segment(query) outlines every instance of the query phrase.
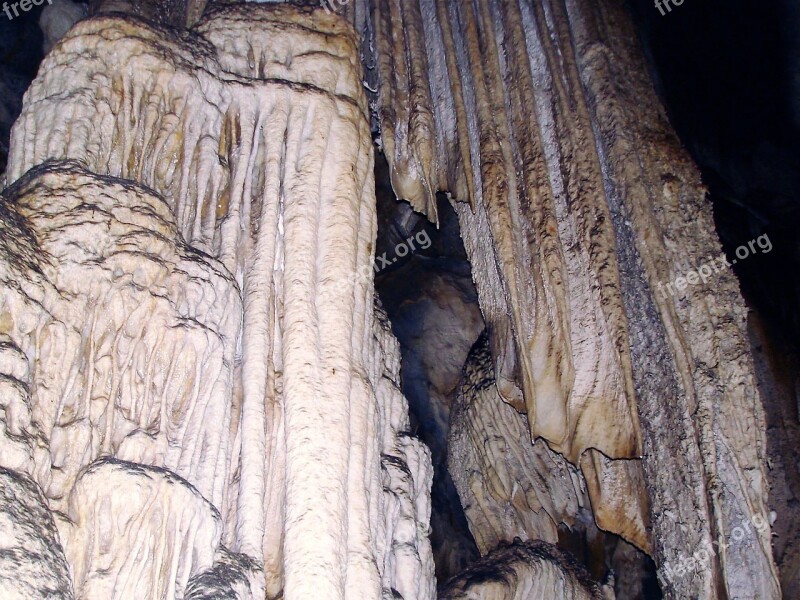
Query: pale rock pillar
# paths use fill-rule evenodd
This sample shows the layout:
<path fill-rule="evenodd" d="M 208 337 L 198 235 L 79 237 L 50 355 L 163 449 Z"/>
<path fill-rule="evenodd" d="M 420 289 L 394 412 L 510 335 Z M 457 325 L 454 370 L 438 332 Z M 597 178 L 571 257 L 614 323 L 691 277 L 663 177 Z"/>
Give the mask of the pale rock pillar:
<path fill-rule="evenodd" d="M 33 320 L 33 327 L 56 307 L 74 324 L 62 332 L 64 318 L 50 326 L 61 346 L 55 356 L 27 324 L 4 329 L 32 365 L 31 396 L 49 395 L 47 405 L 33 409 L 30 421 L 41 431 L 42 457 L 30 459 L 51 503 L 64 506 L 82 471 L 96 457 L 113 456 L 135 464 L 168 468 L 192 486 L 220 512 L 221 540 L 200 566 L 181 570 L 190 597 L 200 597 L 234 556 L 251 592 L 258 581 L 250 561 L 263 571 L 266 596 L 298 600 L 378 599 L 394 594 L 422 600 L 434 597 L 433 563 L 427 537 L 431 472 L 429 451 L 409 433 L 407 404 L 399 390 L 399 350 L 384 318 L 376 318 L 371 264 L 376 228 L 371 135 L 356 34 L 341 17 L 308 7 L 250 5 L 213 10 L 185 35 L 117 16 L 101 16 L 79 23 L 46 59 L 13 132 L 7 179 L 13 183 L 38 164 L 55 160 L 11 189 L 46 207 L 48 195 L 37 195 L 42 176 L 59 204 L 44 210 L 52 218 L 41 220 L 38 208 L 20 216 L 18 239 L 30 232 L 32 250 L 51 243 L 56 259 L 40 265 L 46 309 Z M 45 236 L 48 226 L 86 222 L 87 231 L 74 226 L 73 244 Z M 74 383 L 88 372 L 102 374 L 102 393 Z M 118 260 L 115 244 L 133 253 L 118 266 L 92 271 L 91 264 Z M 30 310 L 12 297 L 7 306 L 12 325 Z M 68 420 L 60 406 L 88 406 L 85 420 Z M 41 369 L 58 366 L 52 385 L 42 387 Z M 99 310 L 95 284 L 116 308 Z M 143 298 L 164 312 L 157 320 Z M 68 284 L 80 287 L 71 294 L 58 293 Z"/>

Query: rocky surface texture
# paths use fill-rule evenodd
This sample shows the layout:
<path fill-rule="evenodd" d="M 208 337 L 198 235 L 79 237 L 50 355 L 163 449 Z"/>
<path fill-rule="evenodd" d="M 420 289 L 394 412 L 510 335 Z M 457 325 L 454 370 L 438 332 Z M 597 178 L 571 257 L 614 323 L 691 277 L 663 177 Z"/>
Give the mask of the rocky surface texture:
<path fill-rule="evenodd" d="M 796 502 L 796 468 L 784 458 L 797 435 L 791 426 L 793 383 L 769 384 L 779 362 L 766 354 L 754 365 L 743 300 L 729 270 L 674 290 L 676 280 L 721 251 L 698 172 L 679 144 L 651 87 L 622 0 L 358 1 L 330 4 L 93 1 L 91 18 L 75 25 L 44 60 L 12 130 L 0 215 L 0 596 L 12 598 L 298 600 L 425 600 L 442 599 L 647 598 L 656 572 L 663 598 L 778 599 L 781 591 L 769 530 L 769 501 L 789 513 Z M 374 141 L 386 157 L 386 179 L 404 205 L 389 218 L 391 232 L 377 241 Z M 789 519 L 778 522 L 775 549 L 786 589 L 794 590 L 795 531 Z M 395 252 L 412 238 L 424 250 L 377 275 L 387 310 L 376 300 L 374 259 Z M 7 106 L 0 123 L 13 119 L 20 106 Z"/>
<path fill-rule="evenodd" d="M 422 443 L 410 436 L 406 401 L 399 391 L 399 351 L 384 318 L 375 319 L 371 278 L 354 275 L 370 268 L 375 232 L 371 139 L 354 35 L 344 22 L 323 12 L 279 7 L 225 8 L 205 18 L 194 31 L 179 35 L 132 18 L 100 17 L 78 24 L 45 61 L 13 132 L 8 188 L 3 199 L 0 320 L 11 392 L 5 399 L 2 463 L 33 476 L 53 509 L 69 515 L 61 533 L 79 598 L 179 597 L 234 593 L 241 598 L 377 598 L 390 593 L 420 600 L 434 595 L 433 565 L 428 538 L 430 457 Z M 99 456 L 124 461 L 89 466 Z"/>
<path fill-rule="evenodd" d="M 553 544 L 558 541 L 558 524 L 573 526 L 581 509 L 589 506 L 585 482 L 578 470 L 540 439 L 531 444 L 526 418 L 500 399 L 495 383 L 487 339 L 485 335 L 475 346 L 465 369 L 465 378 L 450 422 L 449 467 L 466 510 L 470 525 L 482 554 L 488 553 L 502 542 L 518 537 L 524 540 L 540 540 Z"/>
<path fill-rule="evenodd" d="M 614 594 L 600 588 L 570 556 L 543 542 L 523 542 L 516 540 L 509 544 L 503 544 L 483 559 L 449 582 L 444 592 L 440 596 L 440 600 L 526 600 L 532 598 L 549 598 L 555 595 L 566 600 L 614 600 Z"/>
<path fill-rule="evenodd" d="M 531 444 L 526 415 L 520 413 L 503 401 L 497 390 L 487 336 L 483 335 L 476 343 L 466 364 L 464 378 L 452 410 L 449 423 L 448 466 L 481 554 L 485 555 L 508 540 L 543 541 L 567 551 L 574 557 L 579 557 L 597 580 L 605 579 L 608 573 L 616 574 L 616 585 L 610 583 L 621 598 L 646 598 L 643 590 L 652 576 L 646 555 L 651 549 L 649 538 L 649 515 L 640 508 L 647 505 L 646 497 L 634 502 L 625 502 L 628 497 L 646 494 L 644 486 L 616 490 L 616 502 L 626 513 L 628 528 L 620 533 L 622 537 L 606 534 L 596 528 L 589 493 L 589 486 L 581 470 L 553 451 L 540 438 Z"/>
<path fill-rule="evenodd" d="M 8 469 L 0 468 L 0 590 L 6 600 L 24 600 L 36 598 L 59 600 L 74 600 L 69 571 L 53 517 L 38 486 L 28 478 Z"/>
<path fill-rule="evenodd" d="M 511 406 L 527 414 L 529 430 L 583 471 L 598 526 L 650 547 L 642 538 L 641 515 L 648 511 L 653 553 L 666 597 L 780 597 L 768 530 L 733 539 L 733 530 L 755 518 L 765 519 L 768 511 L 765 422 L 745 329 L 745 308 L 733 275 L 724 270 L 711 281 L 667 293 L 665 286 L 721 250 L 699 176 L 671 129 L 647 77 L 633 31 L 621 2 L 547 0 L 540 2 L 435 3 L 422 0 L 406 3 L 379 2 L 373 26 L 381 87 L 377 96 L 384 146 L 398 193 L 434 218 L 429 193 L 445 187 L 455 196 L 464 240 L 490 336 L 498 392 Z M 708 566 L 671 577 L 674 565 L 720 539 L 725 545 Z"/>

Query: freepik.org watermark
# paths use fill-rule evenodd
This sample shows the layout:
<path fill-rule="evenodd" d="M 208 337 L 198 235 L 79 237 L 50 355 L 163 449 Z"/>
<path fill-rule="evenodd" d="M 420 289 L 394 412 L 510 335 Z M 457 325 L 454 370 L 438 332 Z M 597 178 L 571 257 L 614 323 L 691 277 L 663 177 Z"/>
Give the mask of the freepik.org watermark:
<path fill-rule="evenodd" d="M 419 250 L 425 250 L 431 247 L 432 241 L 427 231 L 421 230 L 416 234 L 409 237 L 395 246 L 393 257 L 390 257 L 387 252 L 377 256 L 372 264 L 365 264 L 354 273 L 352 278 L 339 279 L 327 287 L 325 293 L 330 294 L 343 291 L 352 281 L 368 281 L 373 275 L 373 270 L 376 275 L 393 265 L 400 259 L 410 255 Z"/>
<path fill-rule="evenodd" d="M 681 6 L 684 2 L 684 0 L 655 0 L 655 6 L 659 11 L 662 16 L 665 16 L 667 12 L 671 12 L 672 8 L 671 4 L 674 4 L 676 6 Z"/>
<path fill-rule="evenodd" d="M 375 258 L 374 269 L 377 274 L 395 263 L 400 258 L 402 258 L 417 250 L 415 243 L 419 245 L 419 249 L 427 250 L 431 244 L 431 240 L 426 230 L 421 230 L 415 236 L 411 236 L 394 247 L 394 258 L 389 260 L 386 252 Z"/>
<path fill-rule="evenodd" d="M 767 532 L 770 528 L 770 523 L 760 515 L 754 515 L 751 519 L 732 529 L 727 543 L 720 538 L 714 541 L 704 540 L 703 545 L 690 556 L 682 555 L 676 563 L 665 562 L 662 569 L 658 575 L 659 579 L 665 578 L 669 581 L 673 582 L 677 579 L 709 567 L 711 560 L 720 550 L 724 551 L 734 543 L 743 541 L 746 537 Z M 770 520 L 774 520 L 774 513 L 770 513 Z"/>
<path fill-rule="evenodd" d="M 21 0 L 10 4 L 8 2 L 4 2 L 2 6 L 3 11 L 9 20 L 12 20 L 16 17 L 20 17 L 20 11 L 24 12 L 28 12 L 35 6 L 40 6 L 45 3 L 51 5 L 53 0 Z"/>
<path fill-rule="evenodd" d="M 677 293 L 686 289 L 689 285 L 706 284 L 713 275 L 721 273 L 724 269 L 729 268 L 740 260 L 744 260 L 750 256 L 757 253 L 756 246 L 765 254 L 772 250 L 772 244 L 767 233 L 738 247 L 735 252 L 736 258 L 729 262 L 724 252 L 719 258 L 709 257 L 708 261 L 676 279 L 665 284 L 661 282 L 656 286 L 663 299 L 669 295 L 673 296 Z"/>

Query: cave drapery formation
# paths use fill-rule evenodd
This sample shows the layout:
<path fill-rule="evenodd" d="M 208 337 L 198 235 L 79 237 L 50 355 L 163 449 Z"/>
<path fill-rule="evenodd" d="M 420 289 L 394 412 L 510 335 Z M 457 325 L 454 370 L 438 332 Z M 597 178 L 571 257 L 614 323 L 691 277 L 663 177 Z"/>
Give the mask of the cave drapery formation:
<path fill-rule="evenodd" d="M 341 5 L 99 1 L 44 60 L 12 132 L 0 217 L 0 510 L 4 552 L 0 554 L 0 583 L 13 598 L 376 599 L 614 598 L 614 581 L 597 581 L 559 546 L 562 529 L 583 526 L 623 539 L 633 552 L 652 557 L 664 598 L 781 598 L 769 528 L 734 529 L 769 519 L 765 424 L 737 281 L 727 271 L 674 297 L 657 289 L 721 250 L 698 172 L 673 133 L 648 79 L 631 23 L 620 0 L 355 1 Z M 373 287 L 376 216 L 373 136 L 386 158 L 394 192 L 436 224 L 438 193 L 446 193 L 455 208 L 487 332 L 470 351 L 450 414 L 447 464 L 481 558 L 437 589 L 429 523 L 433 468 L 429 449 L 411 431 L 408 404 L 400 389 L 400 350 Z M 674 570 L 699 548 L 714 549 L 705 568 Z"/>

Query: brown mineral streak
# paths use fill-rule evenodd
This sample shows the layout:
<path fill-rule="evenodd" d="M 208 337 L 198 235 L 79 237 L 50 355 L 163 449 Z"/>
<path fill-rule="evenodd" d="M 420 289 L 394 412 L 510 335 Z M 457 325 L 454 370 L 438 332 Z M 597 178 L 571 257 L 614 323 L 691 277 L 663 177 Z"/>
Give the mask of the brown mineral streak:
<path fill-rule="evenodd" d="M 599 158 L 596 151 L 591 119 L 587 109 L 576 60 L 573 54 L 569 23 L 562 0 L 546 0 L 533 5 L 540 36 L 553 77 L 554 94 L 557 103 L 553 112 L 559 139 L 563 145 L 562 170 L 567 186 L 568 203 L 578 217 L 579 232 L 591 259 L 591 272 L 596 276 L 601 308 L 605 316 L 619 360 L 619 367 L 625 382 L 625 406 L 619 407 L 619 411 L 632 425 L 632 431 L 611 456 L 618 458 L 641 456 L 642 448 L 631 373 L 627 324 L 621 298 L 615 239 L 605 194 Z M 545 4 L 553 18 L 548 21 L 545 16 Z M 549 30 L 548 23 L 554 23 L 555 31 Z M 553 39 L 558 40 L 558 50 L 553 46 Z"/>
<path fill-rule="evenodd" d="M 522 3 L 511 0 L 436 3 L 437 24 L 426 23 L 429 69 L 442 76 L 430 53 L 444 51 L 452 114 L 442 115 L 432 106 L 435 123 L 456 122 L 436 130 L 447 150 L 436 157 L 440 186 L 461 169 L 471 172 L 473 214 L 455 205 L 492 343 L 498 392 L 515 408 L 526 410 L 532 437 L 541 436 L 585 472 L 596 522 L 663 560 L 674 560 L 676 541 L 669 537 L 679 522 L 692 523 L 692 543 L 701 544 L 733 528 L 733 514 L 764 514 L 763 415 L 752 389 L 752 367 L 744 349 L 737 353 L 719 341 L 725 336 L 742 344 L 741 300 L 729 282 L 709 299 L 695 288 L 689 308 L 650 292 L 641 311 L 631 306 L 639 287 L 639 263 L 650 291 L 660 281 L 672 279 L 685 259 L 719 252 L 712 220 L 701 203 L 703 191 L 695 170 L 679 147 L 652 90 L 627 16 L 617 1 L 550 0 Z M 669 593 L 691 595 L 727 586 L 729 591 L 750 589 L 733 565 L 745 566 L 722 553 L 719 567 L 668 584 Z M 394 40 L 394 47 L 379 42 L 378 55 L 392 54 L 391 70 L 413 72 L 406 31 L 416 31 L 417 6 L 382 22 L 383 36 Z M 410 141 L 417 126 L 407 117 L 381 121 L 383 136 L 406 132 L 393 138 L 394 156 L 420 156 Z M 753 545 L 766 573 L 775 573 L 766 537 L 762 535 Z M 645 362 L 658 357 L 663 391 L 658 395 Z M 774 598 L 774 576 L 753 579 L 752 587 Z M 668 547 L 646 533 L 648 509 L 654 514 L 652 528 L 671 540 Z M 413 78 L 441 91 L 441 82 L 423 74 Z M 721 501 L 720 476 L 736 496 Z M 624 489 L 631 504 L 620 503 L 613 490 Z M 651 304 L 656 308 L 656 322 L 643 320 Z M 691 490 L 677 498 L 671 496 L 681 484 Z M 421 172 L 404 174 L 423 186 Z M 665 331 L 651 341 L 647 327 Z M 621 283 L 622 258 L 630 282 Z M 461 155 L 461 165 L 451 165 L 452 157 Z M 639 414 L 649 421 L 644 433 Z M 696 368 L 699 360 L 713 371 Z"/>

